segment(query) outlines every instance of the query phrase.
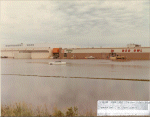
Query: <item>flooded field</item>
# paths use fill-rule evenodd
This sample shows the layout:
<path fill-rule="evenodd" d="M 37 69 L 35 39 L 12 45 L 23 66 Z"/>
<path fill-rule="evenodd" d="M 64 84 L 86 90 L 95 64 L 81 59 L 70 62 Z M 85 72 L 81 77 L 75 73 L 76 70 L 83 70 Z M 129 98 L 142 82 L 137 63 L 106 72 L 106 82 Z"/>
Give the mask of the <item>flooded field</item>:
<path fill-rule="evenodd" d="M 118 62 L 107 60 L 61 60 L 68 63 L 65 65 L 48 65 L 48 62 L 56 60 L 46 59 L 34 59 L 36 60 L 28 59 L 1 59 L 1 92 L 2 104 L 8 104 L 14 102 L 21 102 L 23 101 L 31 104 L 36 106 L 38 105 L 42 105 L 46 104 L 51 107 L 56 106 L 62 110 L 72 106 L 76 106 L 79 108 L 79 112 L 83 112 L 92 109 L 95 113 L 97 110 L 97 100 L 127 100 L 146 101 L 150 100 L 150 65 L 150 60 L 138 61 L 132 61 Z"/>

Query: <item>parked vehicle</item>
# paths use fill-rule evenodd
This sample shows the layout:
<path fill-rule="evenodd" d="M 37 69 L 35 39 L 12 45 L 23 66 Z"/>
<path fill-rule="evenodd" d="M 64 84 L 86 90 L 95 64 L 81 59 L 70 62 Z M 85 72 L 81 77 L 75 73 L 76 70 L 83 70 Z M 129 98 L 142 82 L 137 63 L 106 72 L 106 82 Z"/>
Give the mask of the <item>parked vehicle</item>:
<path fill-rule="evenodd" d="M 49 65 L 65 65 L 66 63 L 67 62 L 56 61 L 54 62 L 49 62 Z"/>
<path fill-rule="evenodd" d="M 124 60 L 128 59 L 124 56 L 113 56 L 115 57 L 110 57 L 110 60 Z"/>
<path fill-rule="evenodd" d="M 8 58 L 8 56 L 1 56 L 1 58 Z"/>
<path fill-rule="evenodd" d="M 94 59 L 96 57 L 90 56 L 88 57 L 84 57 L 87 59 Z"/>

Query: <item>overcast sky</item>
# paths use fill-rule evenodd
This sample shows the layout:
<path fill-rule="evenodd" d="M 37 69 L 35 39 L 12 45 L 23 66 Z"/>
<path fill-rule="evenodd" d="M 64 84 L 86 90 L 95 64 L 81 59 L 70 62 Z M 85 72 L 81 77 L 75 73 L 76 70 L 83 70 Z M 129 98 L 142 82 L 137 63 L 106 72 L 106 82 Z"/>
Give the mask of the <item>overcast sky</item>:
<path fill-rule="evenodd" d="M 65 1 L 61 0 L 56 2 L 57 1 L 18 1 L 1 1 L 1 43 L 4 44 L 32 43 L 53 43 L 74 44 L 83 47 L 100 47 L 125 46 L 130 43 L 140 44 L 143 46 L 149 46 L 150 42 L 149 29 L 149 13 L 150 11 L 149 7 L 150 3 L 149 0 L 117 0 L 110 0 L 106 1 L 102 0 L 95 1 L 85 0 L 79 1 L 71 0 Z"/>

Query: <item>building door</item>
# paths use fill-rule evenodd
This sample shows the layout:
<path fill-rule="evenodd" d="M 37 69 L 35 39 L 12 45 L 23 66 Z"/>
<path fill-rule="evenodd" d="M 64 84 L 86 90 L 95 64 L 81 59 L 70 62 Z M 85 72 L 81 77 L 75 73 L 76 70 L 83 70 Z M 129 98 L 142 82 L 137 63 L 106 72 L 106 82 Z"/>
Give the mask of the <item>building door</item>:
<path fill-rule="evenodd" d="M 67 57 L 67 53 L 64 53 L 64 57 Z"/>
<path fill-rule="evenodd" d="M 116 53 L 109 53 L 109 57 L 115 57 L 116 55 Z"/>
<path fill-rule="evenodd" d="M 106 58 L 106 54 L 102 53 L 102 59 L 105 59 Z"/>

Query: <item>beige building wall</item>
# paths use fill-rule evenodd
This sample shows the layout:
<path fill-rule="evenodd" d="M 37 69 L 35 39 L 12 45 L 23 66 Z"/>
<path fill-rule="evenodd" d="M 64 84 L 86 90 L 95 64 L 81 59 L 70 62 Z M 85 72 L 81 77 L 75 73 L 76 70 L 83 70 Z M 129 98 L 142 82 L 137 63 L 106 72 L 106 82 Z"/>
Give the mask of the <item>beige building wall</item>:
<path fill-rule="evenodd" d="M 65 52 L 63 53 L 68 53 L 68 51 L 66 50 L 72 50 L 71 54 L 72 53 L 108 53 L 112 50 L 110 49 L 67 49 L 63 51 Z"/>
<path fill-rule="evenodd" d="M 14 56 L 14 52 L 12 51 L 2 51 L 1 54 L 1 56 L 6 56 L 10 58 L 13 58 Z"/>
<path fill-rule="evenodd" d="M 46 59 L 50 58 L 50 53 L 46 53 L 42 52 L 44 53 L 41 52 L 39 53 L 31 53 L 31 59 Z"/>
<path fill-rule="evenodd" d="M 52 55 L 52 48 L 46 47 L 39 47 L 37 48 L 29 47 L 27 48 L 1 48 L 1 56 L 7 56 L 13 58 L 17 58 L 15 59 L 20 58 L 24 58 L 29 59 L 33 58 L 34 60 L 34 58 L 38 59 L 39 57 L 39 59 L 44 58 L 48 58 L 52 57 L 53 53 Z M 20 54 L 19 52 L 20 50 Z"/>
<path fill-rule="evenodd" d="M 150 53 L 150 47 L 148 48 L 142 48 L 142 52 Z"/>
<path fill-rule="evenodd" d="M 17 59 L 31 59 L 31 53 L 21 53 L 17 52 L 15 53 L 14 54 L 14 58 Z"/>
<path fill-rule="evenodd" d="M 50 52 L 32 52 L 31 55 L 31 59 L 47 59 L 51 57 L 52 57 L 53 53 L 52 52 L 52 48 L 35 48 L 32 50 L 48 50 Z"/>

